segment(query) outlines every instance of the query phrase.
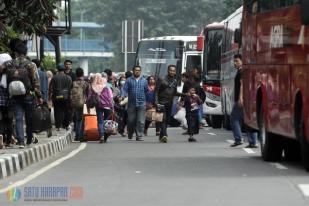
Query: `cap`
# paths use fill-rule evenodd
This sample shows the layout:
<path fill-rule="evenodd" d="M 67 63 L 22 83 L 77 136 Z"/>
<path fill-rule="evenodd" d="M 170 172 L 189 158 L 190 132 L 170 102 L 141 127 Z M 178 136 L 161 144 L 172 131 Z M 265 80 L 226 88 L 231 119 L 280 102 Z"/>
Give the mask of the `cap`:
<path fill-rule="evenodd" d="M 63 71 L 65 69 L 64 64 L 61 63 L 57 65 L 58 72 L 59 71 Z"/>

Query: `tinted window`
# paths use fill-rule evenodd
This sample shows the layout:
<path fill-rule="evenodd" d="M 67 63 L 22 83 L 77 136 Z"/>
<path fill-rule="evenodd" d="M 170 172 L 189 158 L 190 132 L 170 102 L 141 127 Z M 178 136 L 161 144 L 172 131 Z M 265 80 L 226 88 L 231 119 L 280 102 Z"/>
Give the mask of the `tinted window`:
<path fill-rule="evenodd" d="M 300 0 L 261 0 L 258 2 L 259 6 L 259 11 L 263 12 L 266 11 L 274 10 L 283 8 L 294 5 L 299 3 Z"/>

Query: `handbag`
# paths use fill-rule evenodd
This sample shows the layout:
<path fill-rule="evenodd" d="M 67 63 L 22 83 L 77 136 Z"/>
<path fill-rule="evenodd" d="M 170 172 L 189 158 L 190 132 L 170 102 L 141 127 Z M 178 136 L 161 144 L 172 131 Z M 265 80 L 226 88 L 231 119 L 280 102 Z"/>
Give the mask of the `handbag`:
<path fill-rule="evenodd" d="M 114 110 L 111 115 L 110 114 L 111 119 L 107 120 L 104 121 L 104 131 L 106 134 L 115 135 L 118 133 L 118 124 L 115 120 L 115 115 Z"/>
<path fill-rule="evenodd" d="M 153 113 L 157 110 L 153 109 L 150 109 L 146 111 L 146 120 L 149 121 L 154 121 L 153 118 Z"/>
<path fill-rule="evenodd" d="M 164 113 L 162 112 L 153 112 L 152 115 L 152 120 L 156 122 L 162 122 L 163 120 Z"/>
<path fill-rule="evenodd" d="M 100 101 L 100 97 L 99 96 L 96 92 L 92 91 L 91 92 L 91 88 L 89 88 L 89 95 L 86 101 L 86 104 L 88 108 L 93 108 L 99 105 Z"/>

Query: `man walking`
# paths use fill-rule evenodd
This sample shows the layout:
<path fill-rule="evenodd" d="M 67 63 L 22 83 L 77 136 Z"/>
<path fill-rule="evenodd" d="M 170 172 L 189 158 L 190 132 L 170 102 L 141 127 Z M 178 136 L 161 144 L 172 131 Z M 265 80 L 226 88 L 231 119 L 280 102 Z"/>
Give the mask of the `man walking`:
<path fill-rule="evenodd" d="M 141 67 L 136 65 L 133 69 L 133 76 L 129 77 L 126 81 L 123 89 L 128 98 L 128 127 L 127 125 L 128 131 L 128 138 L 132 140 L 133 134 L 136 130 L 137 135 L 136 140 L 139 141 L 143 141 L 142 137 L 143 135 L 145 119 L 146 107 L 146 94 L 148 90 L 148 86 L 147 81 L 144 77 L 141 76 Z"/>
<path fill-rule="evenodd" d="M 163 143 L 167 143 L 167 137 L 168 139 L 167 130 L 167 126 L 169 122 L 170 119 L 173 102 L 174 96 L 185 96 L 184 94 L 180 93 L 177 92 L 177 81 L 175 77 L 176 75 L 176 66 L 174 65 L 169 65 L 168 68 L 168 75 L 163 79 L 159 79 L 157 84 L 156 93 L 156 102 L 157 108 L 161 105 L 165 106 L 164 107 L 164 113 L 163 120 L 160 124 L 160 130 L 159 141 Z"/>
<path fill-rule="evenodd" d="M 57 65 L 58 72 L 51 80 L 49 90 L 49 96 L 53 103 L 54 107 L 55 125 L 58 131 L 60 130 L 60 127 L 64 128 L 69 131 L 70 116 L 69 109 L 70 100 L 69 102 L 70 96 L 70 91 L 72 86 L 72 82 L 71 78 L 67 75 L 65 74 L 64 69 L 64 65 L 62 64 Z"/>
<path fill-rule="evenodd" d="M 12 105 L 13 106 L 16 123 L 16 132 L 18 143 L 19 148 L 24 148 L 25 145 L 24 140 L 24 118 L 25 116 L 27 140 L 25 144 L 29 145 L 32 143 L 33 137 L 33 111 L 36 97 L 38 105 L 43 103 L 41 92 L 40 88 L 36 65 L 30 61 L 26 58 L 27 50 L 26 43 L 19 39 L 15 39 L 10 42 L 10 46 L 13 53 L 14 53 L 15 59 L 12 60 L 5 63 L 5 67 L 7 74 L 8 85 L 8 89 Z"/>
<path fill-rule="evenodd" d="M 240 54 L 236 54 L 235 56 L 234 54 L 234 66 L 237 71 L 234 82 L 234 103 L 231 114 L 231 125 L 235 142 L 231 145 L 231 147 L 235 147 L 239 145 L 243 144 L 242 139 L 241 125 L 243 118 L 243 104 L 242 73 L 242 57 Z M 256 143 L 256 133 L 248 132 L 247 133 L 249 145 L 248 144 L 247 148 L 257 148 Z"/>

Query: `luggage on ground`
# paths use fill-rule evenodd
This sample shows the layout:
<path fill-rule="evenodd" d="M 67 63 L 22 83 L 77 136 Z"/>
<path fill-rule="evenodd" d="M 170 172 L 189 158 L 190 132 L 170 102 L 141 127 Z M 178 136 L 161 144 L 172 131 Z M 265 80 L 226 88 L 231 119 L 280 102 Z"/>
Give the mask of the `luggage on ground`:
<path fill-rule="evenodd" d="M 88 141 L 98 141 L 100 140 L 100 136 L 98 130 L 97 117 L 96 115 L 92 115 L 84 114 L 84 139 Z"/>

